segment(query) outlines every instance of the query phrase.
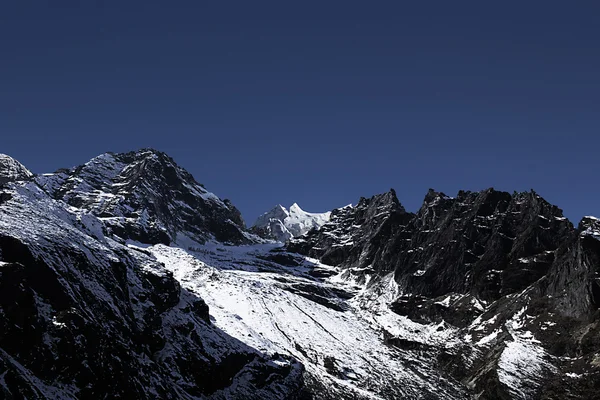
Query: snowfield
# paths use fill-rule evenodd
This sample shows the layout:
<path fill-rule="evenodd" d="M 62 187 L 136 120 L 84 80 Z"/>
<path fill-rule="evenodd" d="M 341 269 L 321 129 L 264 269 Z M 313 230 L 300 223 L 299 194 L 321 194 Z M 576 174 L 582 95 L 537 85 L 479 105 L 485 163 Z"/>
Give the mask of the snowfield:
<path fill-rule="evenodd" d="M 349 389 L 363 398 L 405 398 L 418 399 L 434 393 L 439 399 L 463 398 L 464 394 L 456 382 L 439 377 L 430 360 L 415 353 L 384 344 L 384 330 L 430 345 L 455 342 L 454 329 L 440 329 L 439 325 L 421 325 L 392 313 L 383 305 L 376 311 L 362 309 L 356 301 L 348 299 L 362 296 L 356 286 L 340 284 L 337 278 L 319 280 L 309 275 L 313 267 L 339 274 L 330 267 L 302 259 L 297 266 L 283 267 L 263 261 L 270 250 L 278 250 L 275 244 L 237 247 L 213 245 L 198 246 L 192 251 L 158 244 L 147 249 L 174 274 L 184 287 L 204 299 L 208 305 L 213 323 L 225 332 L 262 352 L 290 354 L 304 365 L 308 375 L 333 393 L 339 391 L 347 395 Z"/>

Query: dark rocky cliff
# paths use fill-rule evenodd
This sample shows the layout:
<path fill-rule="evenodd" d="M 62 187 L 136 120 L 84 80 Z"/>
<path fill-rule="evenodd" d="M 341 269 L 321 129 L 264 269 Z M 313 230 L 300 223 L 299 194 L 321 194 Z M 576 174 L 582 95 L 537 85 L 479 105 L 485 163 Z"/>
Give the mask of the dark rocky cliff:
<path fill-rule="evenodd" d="M 600 381 L 600 277 L 600 222 L 591 216 L 583 219 L 577 229 L 563 216 L 560 209 L 550 204 L 533 191 L 513 194 L 490 189 L 479 192 L 459 192 L 455 198 L 430 190 L 417 214 L 407 213 L 399 203 L 393 191 L 358 201 L 358 205 L 333 211 L 331 222 L 288 243 L 289 249 L 339 267 L 343 276 L 368 285 L 373 293 L 385 293 L 384 277 L 391 276 L 397 288 L 389 307 L 397 313 L 423 323 L 440 322 L 461 329 L 466 343 L 475 343 L 475 347 L 466 346 L 439 353 L 438 359 L 454 376 L 467 384 L 480 399 L 539 398 L 549 399 L 576 398 L 596 398 L 595 389 Z M 522 372 L 507 370 L 512 353 L 529 359 L 538 367 L 523 365 Z M 387 340 L 403 347 L 416 345 L 388 335 Z M 511 380 L 521 388 L 507 386 L 506 382 Z M 531 374 L 525 373 L 529 368 L 536 371 Z"/>
<path fill-rule="evenodd" d="M 384 274 L 393 270 L 397 282 L 402 288 L 413 294 L 435 297 L 452 292 L 473 294 L 484 300 L 492 300 L 523 289 L 545 275 L 554 259 L 554 252 L 575 230 L 558 208 L 549 204 L 534 192 L 513 194 L 490 189 L 480 192 L 459 192 L 455 198 L 430 190 L 417 214 L 407 213 L 398 201 L 394 191 L 360 200 L 357 206 L 335 210 L 329 223 L 301 238 L 291 241 L 288 249 L 320 259 L 324 262 L 346 268 L 355 274 Z"/>

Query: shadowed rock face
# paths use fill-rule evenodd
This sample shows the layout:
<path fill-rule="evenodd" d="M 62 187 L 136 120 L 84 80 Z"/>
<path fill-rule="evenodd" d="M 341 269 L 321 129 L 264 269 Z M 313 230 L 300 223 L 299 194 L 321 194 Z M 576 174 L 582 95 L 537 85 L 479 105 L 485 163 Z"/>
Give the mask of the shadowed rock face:
<path fill-rule="evenodd" d="M 330 221 L 317 230 L 313 230 L 302 237 L 291 241 L 288 245 L 288 249 L 322 260 L 325 264 L 336 265 L 363 273 L 381 272 L 390 271 L 391 265 L 384 260 L 390 255 L 386 246 L 390 237 L 397 235 L 402 232 L 414 215 L 406 212 L 397 199 L 395 190 L 389 192 L 369 198 L 361 198 L 355 207 L 349 206 L 331 211 Z"/>
<path fill-rule="evenodd" d="M 142 219 L 149 222 L 138 230 L 149 236 L 156 225 L 162 224 L 168 235 L 189 229 L 200 238 L 219 237 L 233 241 L 244 228 L 234 207 L 199 189 L 189 175 L 178 169 L 164 155 L 139 152 L 126 155 L 107 155 L 83 167 L 26 181 L 10 181 L 0 188 L 0 351 L 0 399 L 83 399 L 116 398 L 148 399 L 235 398 L 276 399 L 283 393 L 291 395 L 302 388 L 302 365 L 287 356 L 278 356 L 276 360 L 226 334 L 211 323 L 207 304 L 199 296 L 184 289 L 169 270 L 146 250 L 123 245 L 121 238 L 138 238 L 125 235 Z M 193 212 L 206 212 L 199 217 L 203 224 L 192 228 Z M 120 239 L 113 235 L 118 227 L 122 228 Z M 123 212 L 124 223 L 113 221 Z M 183 212 L 170 207 L 178 203 Z M 43 190 L 37 182 L 46 184 Z"/>
<path fill-rule="evenodd" d="M 564 315 L 575 318 L 591 318 L 600 306 L 600 220 L 593 217 L 585 217 L 580 223 L 576 232 L 573 232 L 556 255 L 556 261 L 546 277 L 540 284 L 544 295 L 553 299 L 552 303 L 556 304 L 557 309 Z"/>
<path fill-rule="evenodd" d="M 495 300 L 502 296 L 522 290 L 543 276 L 548 270 L 554 259 L 554 252 L 574 230 L 571 224 L 563 217 L 560 209 L 548 203 L 535 193 L 511 194 L 490 189 L 482 192 L 460 192 L 455 199 L 430 190 L 420 210 L 415 214 L 405 212 L 393 191 L 367 199 L 361 199 L 358 205 L 334 211 L 330 223 L 290 243 L 290 249 L 348 269 L 354 274 L 384 274 L 393 271 L 397 284 L 412 294 L 435 297 L 450 293 L 471 293 L 485 300 Z"/>
<path fill-rule="evenodd" d="M 409 248 L 397 256 L 395 266 L 395 277 L 402 287 L 410 288 L 420 295 L 437 296 L 450 292 L 470 293 L 489 301 L 498 299 L 502 296 L 521 291 L 544 275 L 552 264 L 555 250 L 560 246 L 573 230 L 572 226 L 562 215 L 561 210 L 545 201 L 534 192 L 511 195 L 490 189 L 479 193 L 459 193 L 455 199 L 448 199 L 442 194 L 430 194 L 409 227 L 412 232 Z"/>
<path fill-rule="evenodd" d="M 533 398 L 556 399 L 595 398 L 600 375 L 600 228 L 599 219 L 585 217 L 576 230 L 560 210 L 547 202 L 534 192 L 512 194 L 489 189 L 481 192 L 459 192 L 455 198 L 430 190 L 417 214 L 406 213 L 392 192 L 361 200 L 356 207 L 333 210 L 330 223 L 288 243 L 289 249 L 338 266 L 344 275 L 358 282 L 368 282 L 367 293 L 390 296 L 389 306 L 392 311 L 421 323 L 446 323 L 460 329 L 465 345 L 440 352 L 437 359 L 451 375 L 465 383 L 482 398 Z M 409 341 L 384 332 L 387 343 L 404 348 L 422 348 L 422 344 Z M 385 277 L 390 276 L 395 284 L 392 293 Z"/>
<path fill-rule="evenodd" d="M 204 189 L 188 172 L 181 168 L 166 154 L 150 149 L 121 154 L 108 153 L 95 158 L 83 165 L 69 170 L 61 170 L 55 173 L 37 177 L 37 182 L 53 197 L 81 209 L 87 210 L 98 216 L 113 233 L 124 239 L 130 239 L 146 243 L 161 243 L 168 244 L 182 238 L 188 237 L 199 242 L 212 238 L 222 242 L 240 244 L 249 242 L 244 233 L 245 225 L 240 213 L 228 200 L 222 200 Z"/>
<path fill-rule="evenodd" d="M 301 366 L 290 360 L 280 366 L 273 364 L 268 357 L 211 327 L 208 318 L 208 308 L 202 300 L 182 290 L 178 282 L 158 264 L 153 271 L 140 265 L 157 262 L 142 254 L 128 254 L 125 249 L 116 250 L 123 261 L 118 263 L 106 258 L 111 253 L 95 253 L 92 261 L 83 253 L 58 246 L 37 251 L 57 252 L 60 257 L 70 260 L 70 265 L 63 265 L 32 254 L 29 245 L 9 236 L 0 236 L 0 250 L 4 260 L 0 268 L 0 366 L 4 372 L 0 393 L 0 398 L 17 399 L 24 397 L 35 399 L 56 398 L 102 398 L 107 395 L 125 398 L 152 399 L 156 398 L 175 399 L 213 395 L 237 383 L 244 386 L 230 392 L 238 397 L 247 392 L 260 394 L 268 398 L 282 388 L 268 386 L 275 383 L 294 393 L 301 385 Z M 254 381 L 237 382 L 236 377 L 240 372 L 253 377 Z M 265 370 L 269 373 L 270 383 L 264 381 Z"/>

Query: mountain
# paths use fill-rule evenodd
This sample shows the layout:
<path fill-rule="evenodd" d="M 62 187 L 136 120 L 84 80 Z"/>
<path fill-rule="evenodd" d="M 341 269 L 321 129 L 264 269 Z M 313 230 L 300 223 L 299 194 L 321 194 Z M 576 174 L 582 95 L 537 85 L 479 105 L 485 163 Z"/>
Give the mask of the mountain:
<path fill-rule="evenodd" d="M 410 290 L 411 294 L 438 297 L 451 292 L 472 294 L 485 301 L 492 301 L 525 288 L 543 276 L 549 269 L 556 250 L 573 231 L 573 227 L 558 208 L 549 204 L 535 193 L 510 194 L 489 189 L 481 192 L 460 192 L 455 199 L 432 190 L 428 193 L 420 210 L 415 214 L 407 213 L 399 202 L 394 191 L 359 201 L 357 207 L 335 210 L 329 223 L 322 228 L 294 241 L 289 248 L 319 259 L 326 263 L 340 266 L 359 280 L 392 272 L 402 291 Z"/>
<path fill-rule="evenodd" d="M 294 203 L 288 210 L 279 204 L 271 210 L 259 217 L 251 229 L 261 236 L 265 238 L 283 242 L 303 235 L 312 229 L 318 228 L 327 222 L 330 217 L 331 212 L 319 213 L 310 213 L 302 210 L 298 204 Z"/>
<path fill-rule="evenodd" d="M 442 324 L 442 329 L 453 328 L 460 344 L 438 348 L 435 358 L 442 367 L 471 390 L 475 398 L 496 399 L 537 399 L 596 398 L 593 387 L 600 382 L 597 360 L 600 356 L 598 329 L 600 294 L 598 275 L 600 268 L 600 221 L 586 216 L 577 229 L 562 215 L 562 211 L 532 192 L 510 194 L 489 189 L 481 192 L 459 192 L 455 198 L 430 190 L 417 214 L 407 213 L 398 201 L 394 191 L 360 200 L 357 207 L 334 210 L 328 223 L 289 243 L 287 250 L 315 258 L 340 270 L 337 279 L 355 282 L 365 289 L 354 301 L 378 314 L 382 308 L 426 326 Z M 384 335 L 387 342 L 404 349 L 433 350 L 425 339 L 412 340 L 396 326 L 391 325 Z"/>
<path fill-rule="evenodd" d="M 250 231 L 235 207 L 207 190 L 163 152 L 145 148 L 136 152 L 103 154 L 78 167 L 36 176 L 11 157 L 0 156 L 0 399 L 94 399 L 99 398 L 188 399 L 596 399 L 600 380 L 600 220 L 587 216 L 575 228 L 560 211 L 535 192 L 509 193 L 489 189 L 478 192 L 461 191 L 453 197 L 430 189 L 416 213 L 405 210 L 393 189 L 324 214 L 305 213 L 296 204 L 288 210 L 279 206 L 262 216 Z"/>
<path fill-rule="evenodd" d="M 226 398 L 281 398 L 281 393 L 294 393 L 301 388 L 303 366 L 288 356 L 263 353 L 226 334 L 211 322 L 208 306 L 198 295 L 187 290 L 149 250 L 127 244 L 115 233 L 112 213 L 126 211 L 124 227 L 132 227 L 135 234 L 157 228 L 154 224 L 165 223 L 164 228 L 185 229 L 189 214 L 186 206 L 182 206 L 182 213 L 158 214 L 161 209 L 184 193 L 193 193 L 197 198 L 188 198 L 186 204 L 196 204 L 204 214 L 197 220 L 204 222 L 223 214 L 235 215 L 227 205 L 195 187 L 186 192 L 185 184 L 191 182 L 186 174 L 176 176 L 181 182 L 169 181 L 171 186 L 182 191 L 158 205 L 152 192 L 158 192 L 169 178 L 157 176 L 156 169 L 139 166 L 151 155 L 143 151 L 135 154 L 105 156 L 75 169 L 33 179 L 26 174 L 1 176 L 7 180 L 0 190 L 0 332 L 0 399 L 83 399 L 106 398 L 167 399 Z M 202 239 L 221 232 L 213 225 L 205 224 L 203 233 L 197 227 L 192 231 Z M 142 210 L 126 210 L 135 200 Z M 145 199 L 135 195 L 145 191 L 151 196 Z M 160 161 L 169 161 L 164 155 L 155 152 Z M 134 179 L 128 179 L 134 170 L 140 171 Z M 222 224 L 229 227 L 232 222 L 223 220 Z M 124 229 L 117 232 L 121 235 L 129 233 Z M 146 221 L 138 216 L 146 212 Z"/>
<path fill-rule="evenodd" d="M 165 154 L 151 149 L 145 149 L 123 154 L 103 154 L 78 167 L 36 177 L 36 182 L 53 198 L 74 207 L 87 211 L 101 219 L 108 229 L 118 237 L 153 244 L 182 243 L 189 239 L 200 242 L 212 239 L 235 244 L 249 243 L 241 213 L 227 200 L 222 200 L 199 184 L 188 172 L 176 165 L 174 161 Z"/>

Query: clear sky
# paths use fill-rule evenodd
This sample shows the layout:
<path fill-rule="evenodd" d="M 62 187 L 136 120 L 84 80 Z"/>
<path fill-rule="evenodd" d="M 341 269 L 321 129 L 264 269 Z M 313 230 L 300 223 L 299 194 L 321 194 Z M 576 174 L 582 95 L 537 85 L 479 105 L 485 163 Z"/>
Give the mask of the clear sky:
<path fill-rule="evenodd" d="M 459 189 L 480 190 L 489 187 L 510 191 L 534 189 L 552 203 L 559 205 L 576 224 L 582 215 L 600 215 L 600 130 L 600 1 L 270 1 L 49 1 L 45 2 L 5 1 L 0 6 L 0 151 L 18 159 L 36 173 L 79 164 L 100 153 L 150 147 L 165 151 L 217 195 L 233 200 L 249 223 L 274 205 L 298 203 L 308 211 L 325 211 L 395 187 L 404 207 L 415 212 L 429 187 L 454 195 Z"/>

